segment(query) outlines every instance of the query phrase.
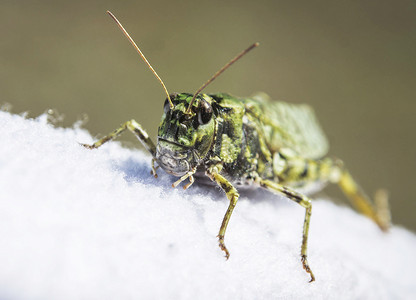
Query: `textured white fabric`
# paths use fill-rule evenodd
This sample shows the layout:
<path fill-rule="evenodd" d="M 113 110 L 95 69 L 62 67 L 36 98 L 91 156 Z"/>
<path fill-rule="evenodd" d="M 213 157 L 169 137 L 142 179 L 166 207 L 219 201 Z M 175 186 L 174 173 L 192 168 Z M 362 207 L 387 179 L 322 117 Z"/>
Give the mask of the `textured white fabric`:
<path fill-rule="evenodd" d="M 410 299 L 416 296 L 415 262 L 416 239 L 414 234 L 396 226 L 385 235 L 369 220 L 346 207 L 340 207 L 328 201 L 318 200 L 313 203 L 309 245 L 309 263 L 316 276 L 316 282 L 308 284 L 309 276 L 302 268 L 300 254 L 304 209 L 289 200 L 261 191 L 243 193 L 230 221 L 225 241 L 231 255 L 227 262 L 218 246 L 216 236 L 228 203 L 224 194 L 217 189 L 195 185 L 186 191 L 171 188 L 171 183 L 176 179 L 159 170 L 159 179 L 150 176 L 150 157 L 142 151 L 125 149 L 116 142 L 109 143 L 96 150 L 88 150 L 80 146 L 77 142 L 93 142 L 90 136 L 85 130 L 56 128 L 47 124 L 45 115 L 33 120 L 0 111 L 0 299 L 306 299 Z"/>

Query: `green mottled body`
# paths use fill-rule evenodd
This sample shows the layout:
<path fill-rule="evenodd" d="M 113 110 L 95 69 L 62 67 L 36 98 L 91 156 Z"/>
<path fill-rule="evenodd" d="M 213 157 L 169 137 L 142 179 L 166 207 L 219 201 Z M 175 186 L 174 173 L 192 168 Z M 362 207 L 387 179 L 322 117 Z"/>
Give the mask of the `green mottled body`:
<path fill-rule="evenodd" d="M 319 161 L 327 152 L 327 141 L 315 118 L 313 112 L 309 106 L 270 101 L 266 95 L 260 94 L 250 98 L 236 98 L 227 94 L 216 94 L 214 95 L 200 95 L 206 100 L 210 102 L 214 110 L 215 118 L 215 141 L 206 159 L 207 163 L 211 161 L 221 160 L 223 167 L 222 172 L 228 180 L 237 185 L 251 185 L 256 177 L 269 180 L 293 187 L 304 187 L 315 181 L 328 181 L 331 172 L 327 166 L 331 163 L 327 160 Z"/>
<path fill-rule="evenodd" d="M 375 206 L 353 179 L 340 160 L 325 158 L 328 148 L 328 144 L 311 108 L 306 105 L 298 105 L 281 102 L 272 102 L 264 93 L 247 98 L 238 98 L 225 94 L 198 94 L 192 103 L 193 94 L 185 93 L 169 95 L 173 105 L 166 98 L 156 146 L 139 124 L 133 120 L 127 122 L 112 133 L 93 144 L 83 146 L 93 149 L 114 138 L 127 129 L 134 133 L 153 157 L 152 164 L 152 172 L 156 177 L 156 169 L 160 167 L 169 173 L 180 178 L 173 185 L 174 187 L 189 178 L 184 190 L 194 182 L 194 175 L 199 180 L 209 179 L 222 188 L 230 202 L 219 231 L 219 246 L 229 258 L 229 252 L 224 243 L 226 229 L 239 195 L 237 188 L 244 186 L 264 188 L 272 192 L 287 197 L 305 208 L 305 214 L 301 252 L 301 259 L 304 269 L 311 275 L 311 281 L 316 280 L 307 261 L 307 244 L 312 205 L 311 199 L 298 191 L 312 184 L 330 182 L 337 183 L 358 211 L 375 221 L 382 230 L 387 230 L 389 223 L 389 214 L 386 197 L 380 195 Z"/>

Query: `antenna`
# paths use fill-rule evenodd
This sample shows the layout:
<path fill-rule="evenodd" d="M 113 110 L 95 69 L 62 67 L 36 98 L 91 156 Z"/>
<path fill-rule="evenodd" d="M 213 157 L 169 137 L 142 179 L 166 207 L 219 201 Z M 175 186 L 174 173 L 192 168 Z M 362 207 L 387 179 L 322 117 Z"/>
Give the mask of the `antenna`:
<path fill-rule="evenodd" d="M 153 68 L 143 54 L 139 48 L 122 25 L 113 14 L 109 11 L 107 11 L 107 14 L 113 19 L 129 41 L 133 46 L 150 69 L 152 72 L 160 82 L 167 96 L 169 101 L 170 107 L 173 110 L 174 106 L 171 99 L 166 87 L 161 79 Z"/>
<path fill-rule="evenodd" d="M 234 63 L 254 48 L 260 45 L 256 42 L 240 53 L 235 57 L 231 60 L 218 71 L 206 82 L 196 91 L 186 111 L 186 114 L 189 114 L 193 103 L 199 93 L 208 85 L 213 81 L 227 69 Z"/>

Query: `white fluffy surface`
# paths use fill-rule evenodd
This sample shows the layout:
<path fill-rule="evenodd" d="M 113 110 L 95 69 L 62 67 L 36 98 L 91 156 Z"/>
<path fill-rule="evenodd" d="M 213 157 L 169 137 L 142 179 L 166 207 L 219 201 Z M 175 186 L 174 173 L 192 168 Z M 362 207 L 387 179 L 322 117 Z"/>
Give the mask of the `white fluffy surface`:
<path fill-rule="evenodd" d="M 393 227 L 389 234 L 384 234 L 369 220 L 344 207 L 322 200 L 314 201 L 310 232 L 309 261 L 316 276 L 316 282 L 308 284 L 309 276 L 303 269 L 299 258 L 304 209 L 289 200 L 260 191 L 243 194 L 232 216 L 226 236 L 226 244 L 232 254 L 227 262 L 217 244 L 216 235 L 228 204 L 224 195 L 218 190 L 195 185 L 186 191 L 169 187 L 175 179 L 159 170 L 159 179 L 154 179 L 150 174 L 150 156 L 140 151 L 122 148 L 119 143 L 113 142 L 93 151 L 82 148 L 77 142 L 93 142 L 92 137 L 85 130 L 57 128 L 48 125 L 44 116 L 34 120 L 0 111 L 0 299 L 303 299 L 310 297 L 317 299 L 415 299 L 416 239 L 414 234 L 402 228 Z"/>

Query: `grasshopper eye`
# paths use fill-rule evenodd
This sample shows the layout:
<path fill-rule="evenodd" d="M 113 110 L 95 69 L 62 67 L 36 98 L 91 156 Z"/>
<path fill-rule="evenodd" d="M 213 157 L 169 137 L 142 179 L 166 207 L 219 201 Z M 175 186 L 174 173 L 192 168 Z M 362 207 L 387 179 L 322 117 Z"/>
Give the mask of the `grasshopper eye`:
<path fill-rule="evenodd" d="M 166 98 L 164 105 L 164 113 L 167 114 L 169 112 L 170 108 L 170 103 L 168 98 Z"/>
<path fill-rule="evenodd" d="M 212 114 L 213 111 L 211 106 L 208 102 L 204 101 L 201 101 L 201 102 L 198 113 L 198 121 L 200 125 L 202 125 L 206 124 L 211 120 Z"/>

